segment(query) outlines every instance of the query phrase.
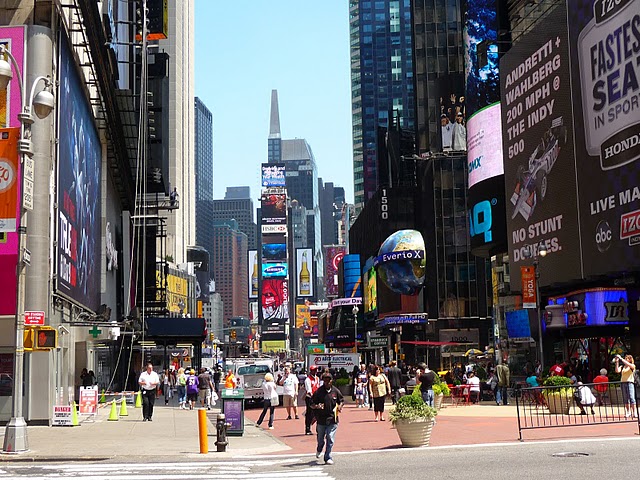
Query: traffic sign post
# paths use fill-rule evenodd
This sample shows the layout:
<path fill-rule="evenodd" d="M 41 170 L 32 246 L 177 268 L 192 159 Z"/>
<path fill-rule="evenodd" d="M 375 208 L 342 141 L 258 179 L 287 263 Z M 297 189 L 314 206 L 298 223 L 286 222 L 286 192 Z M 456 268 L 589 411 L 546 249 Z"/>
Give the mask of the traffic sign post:
<path fill-rule="evenodd" d="M 24 321 L 25 326 L 45 326 L 45 311 L 25 311 L 24 314 L 25 314 Z"/>

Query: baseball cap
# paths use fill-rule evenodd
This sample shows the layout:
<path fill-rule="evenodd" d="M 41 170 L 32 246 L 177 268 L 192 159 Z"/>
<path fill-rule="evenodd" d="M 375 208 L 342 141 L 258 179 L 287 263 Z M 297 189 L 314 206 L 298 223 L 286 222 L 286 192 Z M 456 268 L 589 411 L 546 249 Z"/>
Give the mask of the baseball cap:
<path fill-rule="evenodd" d="M 311 365 L 310 368 L 310 370 L 317 370 L 318 366 L 317 368 L 317 365 Z"/>

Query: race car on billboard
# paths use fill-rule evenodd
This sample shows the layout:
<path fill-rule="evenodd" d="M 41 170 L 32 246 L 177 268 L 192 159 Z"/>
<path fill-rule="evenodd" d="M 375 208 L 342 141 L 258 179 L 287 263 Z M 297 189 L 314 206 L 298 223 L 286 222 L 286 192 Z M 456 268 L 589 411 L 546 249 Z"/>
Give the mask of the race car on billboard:
<path fill-rule="evenodd" d="M 520 213 L 527 222 L 533 214 L 538 200 L 543 201 L 547 193 L 548 181 L 547 177 L 556 162 L 562 145 L 566 144 L 567 136 L 567 129 L 562 123 L 562 116 L 553 120 L 551 127 L 544 134 L 539 143 L 529 158 L 528 169 L 521 165 L 517 168 L 515 188 L 510 200 L 514 207 L 512 215 L 512 220 Z"/>

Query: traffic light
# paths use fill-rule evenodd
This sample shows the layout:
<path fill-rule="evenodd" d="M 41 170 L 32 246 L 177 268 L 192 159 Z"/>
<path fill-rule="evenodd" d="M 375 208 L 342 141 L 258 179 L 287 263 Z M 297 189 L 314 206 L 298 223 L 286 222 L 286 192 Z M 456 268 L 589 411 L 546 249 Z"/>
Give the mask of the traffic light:
<path fill-rule="evenodd" d="M 25 351 L 32 351 L 33 349 L 33 335 L 34 331 L 33 328 L 25 327 L 24 331 L 23 342 L 23 347 Z"/>
<path fill-rule="evenodd" d="M 58 347 L 58 333 L 56 329 L 52 327 L 48 326 L 41 326 L 33 329 L 33 350 L 49 350 L 54 349 Z"/>
<path fill-rule="evenodd" d="M 215 336 L 213 332 L 209 334 L 210 341 L 213 341 L 215 338 Z"/>
<path fill-rule="evenodd" d="M 230 336 L 231 340 L 235 341 L 237 337 L 237 334 L 235 329 L 232 329 L 230 332 Z"/>

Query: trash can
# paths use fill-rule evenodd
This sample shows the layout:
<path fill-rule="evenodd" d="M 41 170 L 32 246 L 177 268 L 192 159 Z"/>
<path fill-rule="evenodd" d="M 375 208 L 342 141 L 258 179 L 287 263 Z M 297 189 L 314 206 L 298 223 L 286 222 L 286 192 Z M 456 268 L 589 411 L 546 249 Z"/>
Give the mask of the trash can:
<path fill-rule="evenodd" d="M 222 389 L 221 398 L 222 403 L 221 407 L 222 411 L 225 415 L 225 420 L 230 425 L 227 430 L 227 435 L 232 436 L 242 436 L 244 432 L 244 389 Z"/>

